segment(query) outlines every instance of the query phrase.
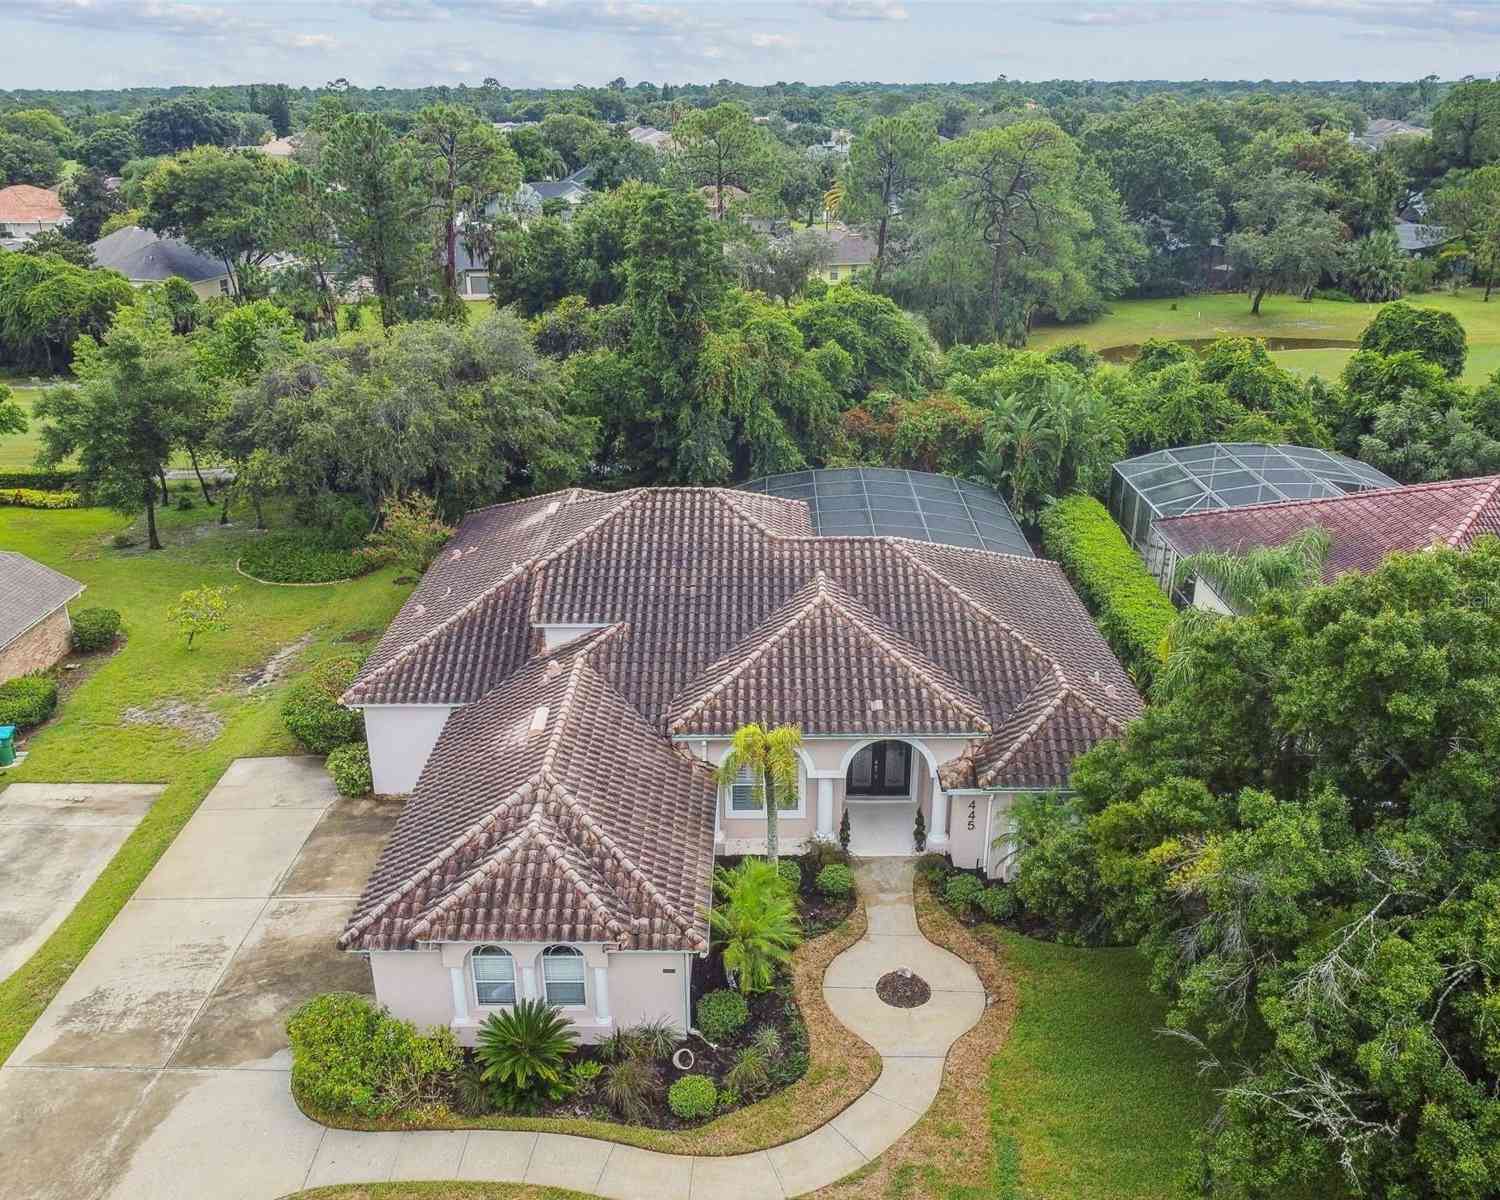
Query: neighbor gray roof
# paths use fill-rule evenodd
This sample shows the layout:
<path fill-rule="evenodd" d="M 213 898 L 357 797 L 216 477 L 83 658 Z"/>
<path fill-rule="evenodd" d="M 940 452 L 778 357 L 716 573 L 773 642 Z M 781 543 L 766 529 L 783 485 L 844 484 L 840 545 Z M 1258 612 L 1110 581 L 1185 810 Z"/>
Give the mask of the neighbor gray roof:
<path fill-rule="evenodd" d="M 1444 227 L 1401 220 L 1395 223 L 1394 228 L 1401 250 L 1408 253 L 1413 253 L 1439 245 L 1448 238 Z"/>
<path fill-rule="evenodd" d="M 6 646 L 84 591 L 84 585 L 17 552 L 0 550 L 0 647 Z"/>
<path fill-rule="evenodd" d="M 128 226 L 117 230 L 92 244 L 96 266 L 117 271 L 133 282 L 154 282 L 176 276 L 193 283 L 219 278 L 227 274 L 224 264 L 213 257 L 199 253 L 183 241 L 164 237 L 136 226 Z"/>

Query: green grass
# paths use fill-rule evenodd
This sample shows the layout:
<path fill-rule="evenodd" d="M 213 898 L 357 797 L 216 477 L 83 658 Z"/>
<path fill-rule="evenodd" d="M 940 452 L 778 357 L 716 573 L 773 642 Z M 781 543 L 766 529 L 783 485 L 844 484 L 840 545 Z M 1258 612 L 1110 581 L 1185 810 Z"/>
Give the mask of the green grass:
<path fill-rule="evenodd" d="M 298 748 L 279 723 L 280 684 L 249 693 L 242 679 L 286 645 L 311 634 L 302 662 L 332 653 L 337 635 L 355 629 L 383 629 L 408 591 L 393 585 L 391 568 L 350 583 L 323 588 L 275 587 L 248 582 L 233 571 L 238 547 L 247 535 L 242 529 L 220 529 L 214 512 L 200 505 L 190 511 L 161 513 L 165 551 L 114 550 L 109 541 L 129 520 L 98 508 L 56 512 L 0 508 L 0 546 L 22 552 L 87 584 L 82 604 L 120 609 L 128 642 L 65 698 L 56 719 L 29 738 L 27 760 L 0 775 L 0 788 L 14 782 L 162 782 L 167 788 L 68 917 L 27 963 L 0 984 L 0 1062 L 9 1054 L 172 841 L 225 768 L 237 757 L 295 752 Z M 201 637 L 191 652 L 164 615 L 182 590 L 206 584 L 231 586 L 231 630 Z M 123 709 L 180 699 L 211 712 L 223 722 L 222 732 L 207 743 L 161 724 L 122 724 Z"/>
<path fill-rule="evenodd" d="M 1305 337 L 1357 340 L 1381 305 L 1318 300 L 1304 302 L 1288 296 L 1266 296 L 1260 317 L 1250 315 L 1250 300 L 1241 293 L 1162 299 L 1116 301 L 1107 316 L 1088 324 L 1042 326 L 1033 331 L 1028 345 L 1041 350 L 1067 341 L 1080 341 L 1096 349 L 1141 342 L 1151 337 L 1204 338 L 1223 336 Z M 1485 304 L 1482 289 L 1465 289 L 1455 294 L 1436 292 L 1406 297 L 1411 303 L 1453 312 L 1467 332 L 1470 350 L 1464 379 L 1471 384 L 1482 382 L 1500 367 L 1500 295 Z M 1311 349 L 1275 352 L 1275 359 L 1291 369 L 1330 378 L 1338 374 L 1351 351 L 1344 349 Z"/>
<path fill-rule="evenodd" d="M 41 442 L 38 422 L 31 418 L 29 429 L 24 433 L 16 435 L 0 435 L 0 471 L 25 470 L 31 468 Z M 12 398 L 17 401 L 30 418 L 34 404 L 41 394 L 41 388 L 23 387 L 10 383 Z"/>
<path fill-rule="evenodd" d="M 989 1089 L 998 1147 L 996 1194 L 1022 1200 L 1069 1196 L 1073 1200 L 1164 1200 L 1177 1194 L 1174 1181 L 1191 1162 L 1194 1135 L 1216 1107 L 1210 1084 L 1198 1078 L 1192 1051 L 1183 1043 L 1155 1032 L 1164 1024 L 1164 1004 L 1147 989 L 1147 963 L 1134 949 L 1082 949 L 1041 942 L 1005 931 L 987 930 L 1001 941 L 1004 965 L 1017 977 L 1018 1003 L 1014 1025 L 990 1068 Z"/>

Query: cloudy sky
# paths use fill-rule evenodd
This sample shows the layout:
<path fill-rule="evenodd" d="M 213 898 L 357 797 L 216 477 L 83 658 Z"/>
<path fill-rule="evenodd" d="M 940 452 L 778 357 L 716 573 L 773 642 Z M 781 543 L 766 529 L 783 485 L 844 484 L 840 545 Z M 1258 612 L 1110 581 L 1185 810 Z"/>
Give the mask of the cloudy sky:
<path fill-rule="evenodd" d="M 276 80 L 313 85 L 342 76 L 364 86 L 478 82 L 488 75 L 514 87 L 600 84 L 622 74 L 628 81 L 791 80 L 975 81 L 996 78 L 1140 78 L 1412 79 L 1431 73 L 1447 78 L 1500 71 L 1500 0 L 1051 0 L 765 0 L 224 0 L 0 0 L 0 88 L 101 87 Z"/>

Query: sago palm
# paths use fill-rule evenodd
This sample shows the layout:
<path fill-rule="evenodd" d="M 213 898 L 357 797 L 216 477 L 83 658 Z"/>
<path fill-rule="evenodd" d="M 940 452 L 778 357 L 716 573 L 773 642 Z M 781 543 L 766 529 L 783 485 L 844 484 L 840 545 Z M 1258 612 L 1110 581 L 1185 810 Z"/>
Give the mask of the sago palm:
<path fill-rule="evenodd" d="M 511 1009 L 490 1014 L 477 1035 L 476 1053 L 483 1067 L 481 1078 L 492 1086 L 497 1102 L 506 1109 L 528 1108 L 541 1099 L 561 1100 L 569 1091 L 564 1072 L 564 1059 L 574 1050 L 578 1035 L 570 1022 L 557 1009 L 537 1000 L 521 1000 Z"/>
<path fill-rule="evenodd" d="M 767 860 L 747 859 L 733 869 L 716 868 L 714 883 L 719 902 L 708 915 L 714 942 L 719 946 L 726 975 L 735 987 L 747 994 L 765 990 L 773 984 L 778 969 L 789 960 L 793 949 L 802 941 L 794 900 L 775 867 Z"/>
<path fill-rule="evenodd" d="M 796 726 L 782 725 L 769 729 L 753 723 L 740 727 L 733 736 L 729 752 L 719 768 L 719 783 L 732 788 L 740 770 L 747 769 L 751 778 L 752 796 L 764 806 L 767 825 L 767 857 L 773 865 L 778 859 L 777 809 L 794 807 L 799 781 L 800 730 Z"/>

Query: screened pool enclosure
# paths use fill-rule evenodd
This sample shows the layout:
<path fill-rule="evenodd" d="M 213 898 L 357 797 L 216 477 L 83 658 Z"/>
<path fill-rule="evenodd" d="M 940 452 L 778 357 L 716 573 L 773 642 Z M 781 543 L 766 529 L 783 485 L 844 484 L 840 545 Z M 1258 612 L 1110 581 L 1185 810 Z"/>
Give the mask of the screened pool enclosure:
<path fill-rule="evenodd" d="M 1396 481 L 1370 466 L 1338 454 L 1315 448 L 1253 443 L 1212 443 L 1152 452 L 1113 465 L 1107 507 L 1163 588 L 1171 592 L 1177 558 L 1154 533 L 1156 519 L 1213 509 L 1224 509 L 1280 501 L 1330 498 L 1361 491 L 1398 486 Z"/>
<path fill-rule="evenodd" d="M 985 486 L 945 475 L 882 468 L 808 470 L 767 476 L 743 484 L 743 489 L 807 502 L 814 532 L 822 536 L 874 535 L 893 536 L 1032 557 L 1031 549 L 1002 497 Z"/>

